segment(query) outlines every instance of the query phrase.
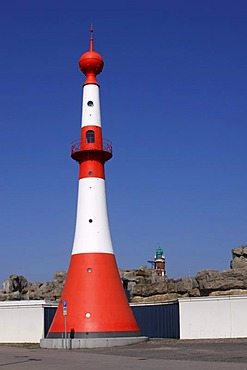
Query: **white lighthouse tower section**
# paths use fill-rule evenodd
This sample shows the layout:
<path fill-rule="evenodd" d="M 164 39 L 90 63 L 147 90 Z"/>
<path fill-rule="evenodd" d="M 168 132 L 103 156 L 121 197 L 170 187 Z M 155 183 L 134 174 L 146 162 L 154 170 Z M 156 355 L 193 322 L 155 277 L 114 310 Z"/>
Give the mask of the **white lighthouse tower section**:
<path fill-rule="evenodd" d="M 78 202 L 77 207 L 77 213 L 75 235 L 72 254 L 87 253 L 109 253 L 113 254 L 113 249 L 109 227 L 107 209 L 105 189 L 105 180 L 100 178 L 84 178 L 79 180 Z"/>
<path fill-rule="evenodd" d="M 93 126 L 97 126 L 101 127 L 100 101 L 99 90 L 99 86 L 95 84 L 89 84 L 84 86 L 83 91 L 82 112 L 82 120 L 81 127 L 92 125 Z"/>
<path fill-rule="evenodd" d="M 89 177 L 79 179 L 77 211 L 75 234 L 72 254 L 91 253 L 108 253 L 113 254 L 113 250 L 108 220 L 105 186 L 105 180 L 101 178 Z M 83 89 L 82 112 L 82 118 L 81 127 L 90 126 L 96 126 L 101 127 L 100 101 L 99 90 L 99 86 L 96 84 L 86 84 Z"/>

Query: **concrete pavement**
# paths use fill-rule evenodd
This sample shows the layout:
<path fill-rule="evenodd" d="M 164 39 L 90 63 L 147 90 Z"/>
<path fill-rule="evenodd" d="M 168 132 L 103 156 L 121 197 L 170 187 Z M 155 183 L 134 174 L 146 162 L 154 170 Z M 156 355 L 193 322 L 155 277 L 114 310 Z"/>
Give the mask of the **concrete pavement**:
<path fill-rule="evenodd" d="M 219 370 L 247 370 L 247 340 L 201 341 L 185 341 L 160 339 L 129 346 L 98 349 L 86 349 L 69 351 L 40 349 L 37 345 L 14 346 L 6 345 L 0 345 L 0 369 L 13 370 L 41 370 L 45 369 L 54 370 L 97 370 L 144 370 L 148 369 L 177 370 Z"/>

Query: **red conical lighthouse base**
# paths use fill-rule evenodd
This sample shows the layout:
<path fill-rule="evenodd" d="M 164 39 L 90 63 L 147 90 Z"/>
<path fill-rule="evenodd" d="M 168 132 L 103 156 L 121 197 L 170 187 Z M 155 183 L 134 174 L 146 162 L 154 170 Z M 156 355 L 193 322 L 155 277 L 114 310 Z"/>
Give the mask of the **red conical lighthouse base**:
<path fill-rule="evenodd" d="M 78 338 L 92 338 L 134 336 L 140 336 L 139 328 L 134 318 L 132 311 L 129 306 L 126 296 L 121 283 L 114 255 L 103 253 L 89 253 L 87 254 L 78 254 L 72 256 L 65 287 L 62 296 L 62 301 L 59 305 L 48 334 L 48 338 L 61 338 L 64 332 L 64 327 L 63 302 L 66 302 L 67 316 L 67 330 L 69 337 Z"/>
<path fill-rule="evenodd" d="M 147 340 L 146 337 L 141 336 L 139 329 L 127 300 L 119 275 L 114 254 L 99 253 L 79 254 L 72 256 L 62 297 L 46 339 L 41 339 L 41 348 L 63 348 L 68 349 L 118 346 L 136 343 Z"/>

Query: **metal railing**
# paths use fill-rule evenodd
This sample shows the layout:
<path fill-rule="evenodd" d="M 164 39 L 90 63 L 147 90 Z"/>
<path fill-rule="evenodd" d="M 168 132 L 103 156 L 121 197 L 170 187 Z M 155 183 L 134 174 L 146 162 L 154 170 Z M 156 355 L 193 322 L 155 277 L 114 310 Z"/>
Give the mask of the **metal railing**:
<path fill-rule="evenodd" d="M 111 154 L 112 154 L 112 143 L 110 140 L 104 139 L 102 141 L 102 149 L 101 147 L 96 145 L 96 143 L 86 143 L 81 141 L 81 139 L 76 139 L 78 140 L 73 141 L 71 145 L 71 154 L 78 152 L 82 150 L 81 148 L 83 147 L 83 150 L 87 150 L 86 146 L 89 145 L 88 150 L 98 150 L 102 150 Z M 93 144 L 93 149 L 92 149 L 91 145 Z"/>

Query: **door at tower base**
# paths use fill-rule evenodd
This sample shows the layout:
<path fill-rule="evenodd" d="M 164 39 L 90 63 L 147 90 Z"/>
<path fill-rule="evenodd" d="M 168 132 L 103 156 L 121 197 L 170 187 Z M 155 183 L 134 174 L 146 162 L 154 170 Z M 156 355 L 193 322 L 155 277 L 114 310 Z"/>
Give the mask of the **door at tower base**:
<path fill-rule="evenodd" d="M 103 338 L 126 337 L 138 337 L 141 335 L 137 324 L 128 302 L 120 279 L 114 254 L 108 253 L 81 253 L 72 255 L 68 273 L 62 297 L 47 337 L 49 339 L 62 338 L 65 331 L 65 320 L 63 306 L 63 302 L 66 301 L 67 308 L 66 323 L 66 332 L 69 338 Z"/>

